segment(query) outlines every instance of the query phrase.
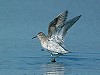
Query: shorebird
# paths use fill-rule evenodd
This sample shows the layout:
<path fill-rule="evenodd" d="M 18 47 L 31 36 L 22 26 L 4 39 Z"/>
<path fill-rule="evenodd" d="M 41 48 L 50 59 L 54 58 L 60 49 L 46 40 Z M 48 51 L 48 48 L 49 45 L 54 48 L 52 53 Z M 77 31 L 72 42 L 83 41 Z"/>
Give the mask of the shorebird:
<path fill-rule="evenodd" d="M 39 39 L 41 44 L 43 48 L 47 50 L 51 55 L 51 56 L 55 55 L 57 56 L 53 58 L 52 61 L 52 62 L 56 62 L 55 58 L 59 57 L 59 56 L 64 54 L 69 53 L 69 50 L 65 49 L 64 44 L 64 39 L 67 32 L 69 28 L 73 26 L 74 23 L 78 20 L 80 20 L 78 19 L 82 16 L 80 15 L 69 20 L 66 20 L 68 15 L 68 11 L 67 10 L 61 13 L 56 17 L 49 23 L 48 31 L 48 35 L 46 35 L 42 32 L 40 32 L 34 37 L 31 39 L 36 38 L 38 38 Z"/>

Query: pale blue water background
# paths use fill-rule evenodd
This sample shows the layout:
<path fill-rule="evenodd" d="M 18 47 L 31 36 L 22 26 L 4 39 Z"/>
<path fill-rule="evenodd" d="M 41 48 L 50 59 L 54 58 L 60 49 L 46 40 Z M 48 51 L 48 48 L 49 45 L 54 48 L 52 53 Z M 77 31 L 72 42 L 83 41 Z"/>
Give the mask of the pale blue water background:
<path fill-rule="evenodd" d="M 100 1 L 98 0 L 0 0 L 0 75 L 100 75 Z M 66 9 L 69 10 L 68 20 L 69 19 L 79 15 L 83 15 L 80 19 L 68 32 L 65 43 L 66 48 L 72 52 L 66 55 L 62 56 L 58 58 L 56 63 L 51 63 L 50 61 L 51 59 L 50 54 L 44 51 L 41 51 L 42 46 L 41 48 L 39 41 L 36 39 L 32 40 L 31 38 L 36 35 L 39 31 L 42 31 L 47 34 L 47 30 L 48 24 L 52 19 L 60 13 L 66 10 Z"/>

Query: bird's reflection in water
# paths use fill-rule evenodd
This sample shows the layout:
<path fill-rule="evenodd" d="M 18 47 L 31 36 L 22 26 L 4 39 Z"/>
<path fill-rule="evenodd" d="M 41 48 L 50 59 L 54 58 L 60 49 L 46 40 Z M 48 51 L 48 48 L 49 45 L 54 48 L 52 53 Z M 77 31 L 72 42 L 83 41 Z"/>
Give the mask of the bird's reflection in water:
<path fill-rule="evenodd" d="M 43 75 L 65 75 L 65 70 L 66 72 L 70 69 L 62 63 L 56 63 L 58 62 L 54 63 L 51 62 L 43 65 L 42 64 Z"/>

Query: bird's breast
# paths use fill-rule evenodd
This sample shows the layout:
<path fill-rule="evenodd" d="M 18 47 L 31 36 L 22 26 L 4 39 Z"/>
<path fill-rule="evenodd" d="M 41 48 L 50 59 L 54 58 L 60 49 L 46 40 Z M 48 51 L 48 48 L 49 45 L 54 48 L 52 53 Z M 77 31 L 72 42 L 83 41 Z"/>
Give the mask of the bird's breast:
<path fill-rule="evenodd" d="M 43 48 L 47 49 L 47 41 L 42 41 L 41 44 Z"/>

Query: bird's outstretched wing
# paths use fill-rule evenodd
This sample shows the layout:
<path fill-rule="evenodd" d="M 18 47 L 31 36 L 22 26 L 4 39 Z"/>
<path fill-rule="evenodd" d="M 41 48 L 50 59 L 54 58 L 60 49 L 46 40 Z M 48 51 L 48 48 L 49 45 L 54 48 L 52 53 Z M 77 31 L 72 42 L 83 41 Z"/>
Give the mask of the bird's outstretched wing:
<path fill-rule="evenodd" d="M 69 28 L 71 28 L 78 19 L 79 21 L 79 19 L 81 16 L 82 15 L 75 17 L 65 22 L 62 28 L 61 27 L 61 31 L 60 29 L 56 34 L 56 35 L 59 39 L 63 40 Z"/>
<path fill-rule="evenodd" d="M 67 21 L 66 20 L 66 16 L 67 18 L 68 11 L 66 11 L 57 16 L 54 20 L 50 22 L 48 31 L 48 35 L 49 39 L 58 43 L 61 45 L 63 44 L 63 40 L 69 28 L 81 17 L 81 15 L 73 18 Z"/>
<path fill-rule="evenodd" d="M 65 21 L 66 21 L 66 16 L 67 18 L 68 11 L 67 10 L 65 11 L 60 14 L 55 18 L 54 17 L 54 21 L 53 19 L 49 24 L 48 31 L 48 36 L 51 37 L 54 33 L 55 35 L 58 30 L 59 29 L 63 26 Z"/>

